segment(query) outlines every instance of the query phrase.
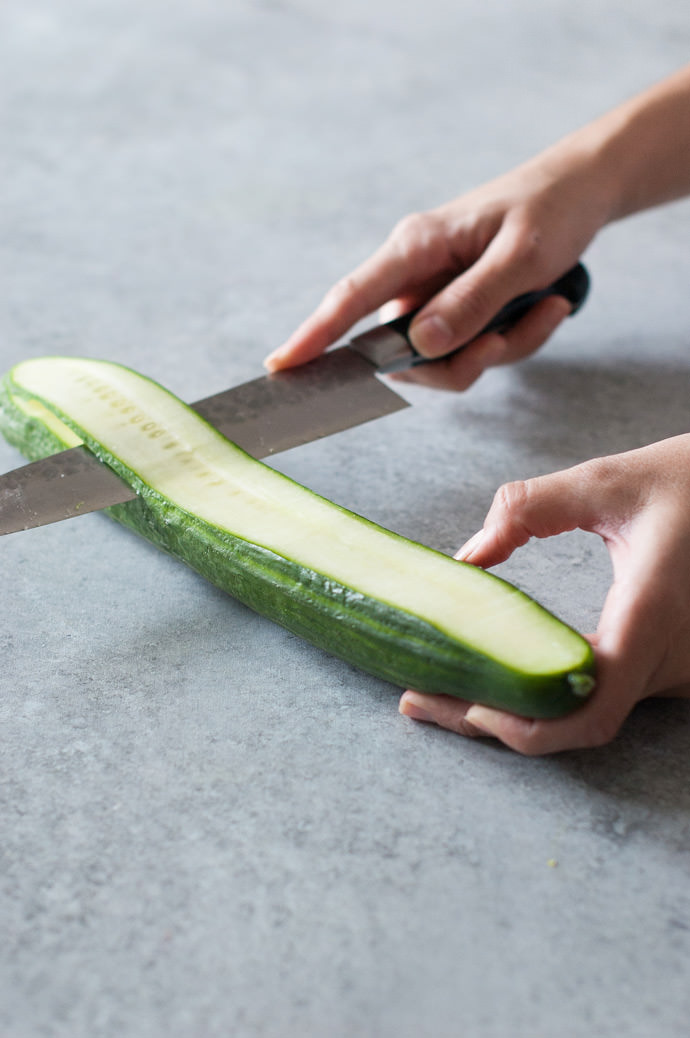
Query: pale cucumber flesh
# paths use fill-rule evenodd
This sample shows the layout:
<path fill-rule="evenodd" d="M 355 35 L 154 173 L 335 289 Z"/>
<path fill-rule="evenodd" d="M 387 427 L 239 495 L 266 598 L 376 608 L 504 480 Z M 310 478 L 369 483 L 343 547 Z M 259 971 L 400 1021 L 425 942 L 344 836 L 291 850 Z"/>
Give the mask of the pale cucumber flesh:
<path fill-rule="evenodd" d="M 11 371 L 9 387 L 25 410 L 28 401 L 38 401 L 67 426 L 64 443 L 80 438 L 143 495 L 160 500 L 189 515 L 190 530 L 196 522 L 270 552 L 303 571 L 310 571 L 363 599 L 379 602 L 418 619 L 467 649 L 526 676 L 572 675 L 571 687 L 576 698 L 589 691 L 593 656 L 587 642 L 530 598 L 502 580 L 390 532 L 323 499 L 245 454 L 159 385 L 130 370 L 107 362 L 67 358 L 47 358 L 22 362 Z"/>

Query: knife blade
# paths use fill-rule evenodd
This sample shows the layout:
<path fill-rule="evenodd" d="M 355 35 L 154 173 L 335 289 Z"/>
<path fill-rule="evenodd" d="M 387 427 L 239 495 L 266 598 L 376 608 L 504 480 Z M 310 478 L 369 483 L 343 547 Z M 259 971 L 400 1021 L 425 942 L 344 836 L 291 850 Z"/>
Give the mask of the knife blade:
<path fill-rule="evenodd" d="M 304 365 L 260 377 L 190 405 L 225 436 L 259 459 L 327 436 L 410 406 L 408 402 L 376 376 L 429 362 L 415 351 L 407 336 L 415 311 L 373 328 Z M 0 535 L 37 527 L 132 500 L 136 496 L 127 485 L 85 447 L 75 447 L 28 464 L 0 476 Z M 573 315 L 582 305 L 589 291 L 589 275 L 581 263 L 543 290 L 524 294 L 509 302 L 482 331 L 507 329 L 541 299 L 554 294 L 563 295 L 571 303 Z"/>

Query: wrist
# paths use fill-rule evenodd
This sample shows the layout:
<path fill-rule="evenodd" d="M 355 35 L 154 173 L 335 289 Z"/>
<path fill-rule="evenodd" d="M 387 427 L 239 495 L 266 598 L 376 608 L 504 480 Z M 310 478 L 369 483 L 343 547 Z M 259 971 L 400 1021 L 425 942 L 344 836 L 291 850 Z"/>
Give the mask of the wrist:
<path fill-rule="evenodd" d="M 571 189 L 580 209 L 588 204 L 594 225 L 600 227 L 644 209 L 680 198 L 690 192 L 690 65 L 678 73 L 565 137 L 535 159 L 552 177 L 561 192 L 566 193 Z"/>
<path fill-rule="evenodd" d="M 612 152 L 609 128 L 595 122 L 566 136 L 542 154 L 540 158 L 566 202 L 572 198 L 581 217 L 587 214 L 587 219 L 592 235 L 609 223 L 618 219 L 623 189 L 621 170 Z"/>
<path fill-rule="evenodd" d="M 591 153 L 591 166 L 607 200 L 607 223 L 648 208 L 680 198 L 690 191 L 690 66 L 614 109 L 572 136 Z"/>

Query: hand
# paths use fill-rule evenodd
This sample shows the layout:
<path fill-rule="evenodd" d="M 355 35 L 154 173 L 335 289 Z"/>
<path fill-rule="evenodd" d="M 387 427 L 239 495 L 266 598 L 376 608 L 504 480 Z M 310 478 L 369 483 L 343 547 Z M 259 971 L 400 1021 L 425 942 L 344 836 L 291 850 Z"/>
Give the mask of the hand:
<path fill-rule="evenodd" d="M 525 292 L 544 288 L 574 264 L 600 228 L 612 220 L 685 195 L 690 189 L 690 149 L 681 146 L 690 136 L 690 65 L 569 135 L 524 165 L 476 190 L 430 212 L 404 218 L 374 255 L 332 288 L 315 311 L 281 348 L 265 360 L 270 371 L 299 364 L 318 356 L 362 318 L 385 306 L 387 320 L 420 305 L 424 307 L 411 326 L 411 342 L 421 354 L 435 359 L 468 343 L 472 344 L 448 361 L 420 367 L 395 377 L 463 390 L 473 383 L 486 367 L 522 359 L 542 345 L 568 311 L 566 302 L 556 297 L 545 299 L 506 334 L 477 335 L 506 302 Z"/>
<path fill-rule="evenodd" d="M 571 309 L 562 297 L 549 297 L 536 306 L 507 333 L 477 334 L 507 301 L 525 292 L 542 288 L 571 268 L 607 217 L 607 194 L 603 178 L 594 176 L 573 145 L 564 144 L 473 192 L 432 211 L 404 218 L 376 253 L 331 289 L 313 315 L 265 362 L 270 371 L 311 360 L 347 332 L 355 322 L 383 306 L 386 320 L 426 303 L 411 325 L 410 338 L 419 353 L 435 359 L 474 339 L 469 347 L 451 359 L 403 373 L 401 377 L 448 388 L 466 389 L 487 367 L 519 360 L 540 347 Z"/>
<path fill-rule="evenodd" d="M 624 454 L 586 462 L 571 469 L 519 483 L 509 483 L 498 491 L 482 530 L 459 551 L 458 557 L 485 568 L 499 563 L 532 537 L 546 537 L 577 528 L 599 534 L 608 546 L 615 578 L 606 598 L 596 634 L 590 638 L 596 650 L 598 682 L 593 695 L 581 709 L 561 720 L 529 720 L 501 711 L 444 696 L 429 696 L 407 691 L 401 699 L 400 712 L 416 719 L 429 721 L 467 736 L 488 735 L 527 755 L 603 745 L 613 739 L 636 702 L 658 694 L 690 696 L 690 435 L 683 435 Z"/>

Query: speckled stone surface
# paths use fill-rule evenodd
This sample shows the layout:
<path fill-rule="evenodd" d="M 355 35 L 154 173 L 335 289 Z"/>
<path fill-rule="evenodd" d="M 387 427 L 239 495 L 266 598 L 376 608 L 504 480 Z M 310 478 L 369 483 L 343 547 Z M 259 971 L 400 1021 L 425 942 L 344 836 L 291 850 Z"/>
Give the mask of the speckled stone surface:
<path fill-rule="evenodd" d="M 658 701 L 639 708 L 611 747 L 535 761 L 407 721 L 397 714 L 398 690 L 326 656 L 255 616 L 105 518 L 95 515 L 1 540 L 2 599 L 0 697 L 0 1032 L 3 1038 L 456 1038 L 685 1038 L 690 1016 L 690 711 L 687 703 Z M 52 353 L 95 355 L 134 365 L 191 400 L 260 374 L 262 357 L 304 317 L 330 283 L 371 251 L 397 219 L 492 177 L 687 60 L 690 24 L 685 2 L 543 0 L 328 4 L 320 0 L 145 0 L 8 0 L 0 9 L 0 360 L 3 370 L 21 358 Z M 685 202 L 609 228 L 588 251 L 594 289 L 589 305 L 533 361 L 488 375 L 465 397 L 406 389 L 413 408 L 275 460 L 284 471 L 385 525 L 449 552 L 476 530 L 499 483 L 686 431 L 690 406 L 689 206 Z M 606 553 L 593 537 L 572 535 L 523 550 L 500 570 L 582 629 L 593 628 L 610 577 Z M 0 471 L 20 462 L 2 443 Z"/>

